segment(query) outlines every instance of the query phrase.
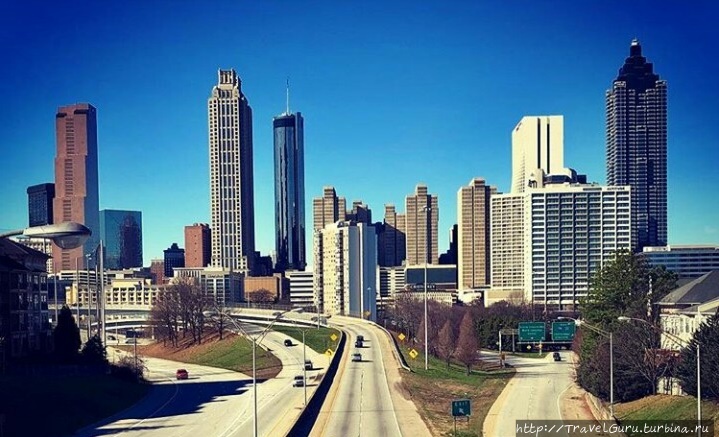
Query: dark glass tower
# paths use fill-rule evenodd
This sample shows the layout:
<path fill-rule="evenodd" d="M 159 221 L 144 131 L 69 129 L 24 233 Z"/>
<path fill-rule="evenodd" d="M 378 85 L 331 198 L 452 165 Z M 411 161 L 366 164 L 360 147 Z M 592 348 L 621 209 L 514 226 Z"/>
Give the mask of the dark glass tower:
<path fill-rule="evenodd" d="M 164 250 L 164 278 L 172 278 L 174 275 L 174 268 L 184 268 L 185 264 L 185 250 L 179 247 L 177 243 L 173 243 L 169 248 Z"/>
<path fill-rule="evenodd" d="M 275 269 L 279 271 L 292 270 L 304 270 L 306 266 L 305 232 L 304 163 L 303 119 L 300 112 L 294 114 L 290 113 L 288 104 L 287 112 L 274 118 L 273 122 L 274 138 L 275 211 L 276 243 L 275 247 L 277 258 Z"/>
<path fill-rule="evenodd" d="M 143 266 L 142 237 L 142 216 L 140 211 L 102 210 L 100 214 L 100 236 L 105 246 L 105 254 L 104 267 L 110 269 L 123 269 Z"/>
<path fill-rule="evenodd" d="M 53 223 L 53 200 L 55 196 L 55 184 L 51 183 L 46 183 L 27 187 L 28 201 L 29 225 L 30 227 L 46 225 Z"/>
<path fill-rule="evenodd" d="M 646 246 L 663 246 L 667 244 L 667 83 L 653 72 L 653 66 L 642 54 L 641 46 L 637 40 L 632 40 L 630 52 L 606 96 L 607 181 L 609 185 L 631 185 L 632 207 L 633 247 L 639 252 Z"/>

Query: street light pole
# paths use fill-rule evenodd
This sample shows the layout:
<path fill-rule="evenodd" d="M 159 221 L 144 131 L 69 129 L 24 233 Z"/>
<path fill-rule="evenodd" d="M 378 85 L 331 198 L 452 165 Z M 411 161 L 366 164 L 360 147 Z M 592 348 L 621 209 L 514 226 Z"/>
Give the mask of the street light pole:
<path fill-rule="evenodd" d="M 306 367 L 307 369 L 306 362 L 306 349 L 305 334 L 305 330 L 303 329 L 300 331 L 302 332 L 303 352 L 303 364 L 302 362 L 303 370 L 303 378 L 304 384 L 303 382 L 304 392 L 304 405 L 306 408 L 307 404 L 307 388 Z"/>
<path fill-rule="evenodd" d="M 432 208 L 426 205 L 422 209 L 428 214 L 425 214 L 425 239 L 424 274 L 424 346 L 425 370 L 428 370 L 428 303 L 427 280 L 427 263 L 429 255 L 429 248 L 428 229 L 429 229 L 428 222 L 428 216 Z"/>
<path fill-rule="evenodd" d="M 253 346 L 252 350 L 253 354 L 252 356 L 253 376 L 253 387 L 254 409 L 253 425 L 254 433 L 254 437 L 258 437 L 258 404 L 257 391 L 256 368 L 256 355 L 257 337 L 253 337 Z"/>

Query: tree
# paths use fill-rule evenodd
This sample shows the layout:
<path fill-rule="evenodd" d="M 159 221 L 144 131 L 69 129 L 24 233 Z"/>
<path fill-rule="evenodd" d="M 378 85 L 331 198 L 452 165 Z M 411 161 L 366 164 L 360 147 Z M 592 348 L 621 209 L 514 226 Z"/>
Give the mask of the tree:
<path fill-rule="evenodd" d="M 88 340 L 83 347 L 81 354 L 83 360 L 89 364 L 106 364 L 107 362 L 106 351 L 101 339 L 100 339 L 99 335 L 95 335 Z"/>
<path fill-rule="evenodd" d="M 719 401 L 719 378 L 715 377 L 719 374 L 719 312 L 703 323 L 695 333 L 688 346 L 681 351 L 676 374 L 684 391 L 693 396 L 697 396 L 697 345 L 700 349 L 702 398 L 711 398 Z"/>
<path fill-rule="evenodd" d="M 248 301 L 255 303 L 273 303 L 276 296 L 270 291 L 266 289 L 261 289 L 253 291 L 247 293 L 247 297 Z"/>
<path fill-rule="evenodd" d="M 53 332 L 53 337 L 55 349 L 55 354 L 59 361 L 64 362 L 72 362 L 77 359 L 79 351 L 81 345 L 80 332 L 71 311 L 67 305 L 63 305 L 58 316 L 58 322 Z"/>
<path fill-rule="evenodd" d="M 475 363 L 477 355 L 478 345 L 475 328 L 473 315 L 471 310 L 467 309 L 463 317 L 460 325 L 459 336 L 456 353 L 456 358 L 466 366 L 467 374 L 470 374 L 472 365 Z"/>
<path fill-rule="evenodd" d="M 452 323 L 450 319 L 448 319 L 440 331 L 438 341 L 437 351 L 440 357 L 445 360 L 448 368 L 449 368 L 451 359 L 454 354 L 456 346 L 455 341 L 455 335 L 452 327 Z"/>

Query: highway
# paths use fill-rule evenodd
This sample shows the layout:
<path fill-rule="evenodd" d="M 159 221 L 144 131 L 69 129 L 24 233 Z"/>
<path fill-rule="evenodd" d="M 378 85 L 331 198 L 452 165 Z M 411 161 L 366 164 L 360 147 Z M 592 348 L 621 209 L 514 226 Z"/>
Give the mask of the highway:
<path fill-rule="evenodd" d="M 331 323 L 344 330 L 348 335 L 345 353 L 334 383 L 336 387 L 331 390 L 324 404 L 311 435 L 318 437 L 384 436 L 403 436 L 388 381 L 388 366 L 396 366 L 389 347 L 389 340 L 379 328 L 361 320 L 334 316 Z M 421 432 L 411 435 L 415 437 L 429 434 L 412 404 L 409 408 L 401 410 L 409 419 L 419 423 L 426 433 Z M 363 335 L 365 340 L 363 348 L 356 348 L 355 343 L 358 335 Z M 362 362 L 351 361 L 353 353 L 361 353 Z"/>
<path fill-rule="evenodd" d="M 552 359 L 552 354 L 548 354 L 544 359 L 534 358 L 523 358 L 508 356 L 507 361 L 516 368 L 516 374 L 507 385 L 490 410 L 484 423 L 484 435 L 488 437 L 504 437 L 516 435 L 516 420 L 562 420 L 560 408 L 560 396 L 572 386 L 572 364 L 567 360 L 570 352 L 561 352 L 562 361 L 556 362 Z"/>
<path fill-rule="evenodd" d="M 192 437 L 197 436 L 228 437 L 253 436 L 253 404 L 251 376 L 227 370 L 151 358 L 145 358 L 149 378 L 153 386 L 148 396 L 129 409 L 77 433 L 77 437 L 94 436 L 153 436 Z M 293 340 L 294 346 L 288 347 L 282 343 L 290 337 L 271 331 L 262 342 L 283 362 L 283 369 L 277 377 L 258 384 L 258 427 L 260 436 L 285 435 L 301 411 L 303 405 L 304 393 L 302 388 L 292 387 L 292 381 L 295 375 L 302 374 L 302 345 Z M 327 369 L 328 358 L 307 348 L 307 358 L 313 361 L 315 370 L 307 371 L 309 383 L 308 398 L 316 388 L 315 379 Z M 188 369 L 190 379 L 179 381 L 175 380 L 175 373 L 178 368 Z"/>

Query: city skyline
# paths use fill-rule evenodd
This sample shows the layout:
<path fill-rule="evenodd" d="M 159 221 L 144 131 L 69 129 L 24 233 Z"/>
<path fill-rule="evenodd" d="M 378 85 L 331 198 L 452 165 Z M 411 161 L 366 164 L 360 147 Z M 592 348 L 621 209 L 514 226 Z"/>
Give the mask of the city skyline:
<path fill-rule="evenodd" d="M 0 143 L 9 145 L 8 161 L 22 163 L 19 152 L 31 151 L 36 160 L 10 169 L 0 200 L 9 207 L 0 228 L 22 228 L 27 216 L 26 188 L 52 179 L 52 113 L 57 106 L 74 101 L 89 102 L 98 108 L 98 141 L 100 160 L 100 208 L 126 208 L 143 212 L 147 238 L 144 242 L 145 265 L 174 241 L 181 241 L 185 224 L 209 221 L 206 109 L 202 102 L 218 68 L 236 68 L 254 109 L 255 179 L 257 249 L 265 254 L 274 248 L 274 226 L 259 225 L 273 222 L 271 118 L 283 96 L 286 75 L 292 77 L 295 98 L 311 128 L 306 133 L 306 203 L 326 185 L 332 185 L 350 204 L 359 198 L 377 212 L 386 204 L 402 205 L 405 194 L 423 182 L 439 197 L 441 229 L 456 223 L 455 191 L 474 176 L 493 181 L 501 192 L 509 192 L 511 129 L 524 114 L 563 114 L 566 162 L 593 181 L 605 183 L 604 94 L 626 55 L 629 43 L 636 37 L 671 88 L 668 149 L 669 244 L 717 243 L 717 206 L 703 200 L 697 186 L 710 174 L 719 134 L 710 121 L 715 115 L 708 103 L 717 100 L 719 88 L 696 72 L 710 70 L 716 61 L 698 55 L 711 51 L 706 29 L 696 24 L 682 33 L 656 23 L 706 19 L 711 13 L 695 9 L 690 13 L 671 6 L 662 11 L 651 10 L 643 20 L 624 19 L 609 6 L 571 7 L 548 20 L 556 34 L 544 33 L 549 42 L 523 41 L 538 24 L 510 37 L 488 21 L 520 22 L 539 9 L 525 11 L 487 10 L 480 6 L 462 5 L 462 15 L 437 5 L 412 9 L 409 20 L 377 39 L 371 36 L 361 44 L 355 34 L 340 34 L 338 44 L 349 43 L 343 50 L 300 31 L 296 44 L 305 45 L 304 54 L 326 46 L 327 53 L 309 55 L 301 62 L 293 58 L 278 69 L 270 56 L 256 48 L 267 33 L 255 26 L 243 34 L 242 50 L 210 50 L 206 56 L 201 54 L 213 33 L 207 11 L 198 13 L 199 29 L 190 33 L 200 47 L 168 48 L 168 53 L 151 62 L 143 49 L 120 69 L 115 60 L 94 54 L 73 67 L 56 64 L 66 48 L 50 48 L 37 38 L 9 45 L 51 56 L 48 62 L 57 68 L 49 83 L 37 78 L 37 62 L 20 55 L 10 66 L 2 91 L 19 106 L 15 112 L 2 111 L 8 122 L 0 134 Z M 326 34 L 355 19 L 363 34 L 400 16 L 400 6 L 389 7 L 374 23 L 363 11 L 351 19 L 352 5 L 334 5 L 313 18 L 317 33 Z M 141 43 L 152 43 L 178 35 L 157 35 L 149 25 L 154 12 L 138 12 L 139 37 L 114 47 L 113 58 L 123 59 Z M 572 19 L 587 21 L 591 15 L 599 25 L 616 24 L 600 38 L 576 31 Z M 112 34 L 128 18 L 127 11 L 118 11 L 119 22 L 97 33 L 97 44 L 112 44 Z M 240 21 L 267 17 L 272 5 L 229 9 L 248 13 Z M 48 18 L 43 16 L 24 30 L 9 22 L 1 37 L 20 37 Z M 415 99 L 428 83 L 435 83 L 430 107 L 419 106 Z M 111 87 L 99 86 L 90 79 L 96 76 L 113 81 L 112 68 L 128 76 Z M 443 17 L 434 35 L 421 34 L 434 16 Z M 157 104 L 159 93 L 183 89 L 166 104 Z M 21 76 L 37 85 L 30 93 L 19 94 Z M 343 135 L 354 124 L 344 124 L 352 118 L 363 127 L 360 135 Z M 170 12 L 169 21 L 197 11 L 190 7 Z M 189 49 L 194 66 L 186 69 L 178 54 Z M 86 46 L 80 34 L 68 36 L 69 47 Z M 439 234 L 439 252 L 443 252 L 448 244 L 445 231 Z M 485 47 L 481 40 L 494 31 L 498 39 Z M 95 6 L 84 14 L 107 12 L 107 7 Z M 698 66 L 689 69 L 682 60 L 690 56 Z M 290 42 L 269 41 L 263 50 Z M 333 14 L 340 17 L 335 24 L 322 22 Z M 165 74 L 164 62 L 173 68 L 174 74 Z M 138 199 L 137 192 L 148 193 L 147 199 Z"/>

